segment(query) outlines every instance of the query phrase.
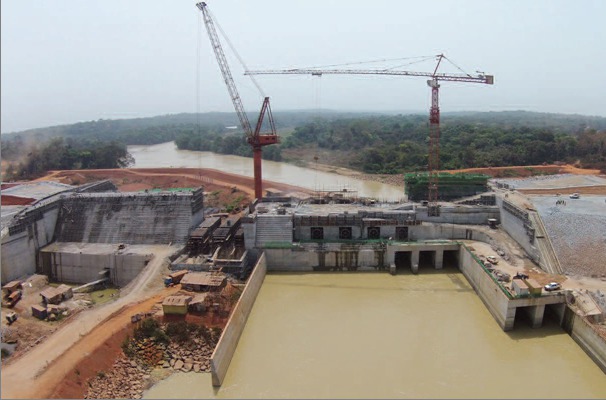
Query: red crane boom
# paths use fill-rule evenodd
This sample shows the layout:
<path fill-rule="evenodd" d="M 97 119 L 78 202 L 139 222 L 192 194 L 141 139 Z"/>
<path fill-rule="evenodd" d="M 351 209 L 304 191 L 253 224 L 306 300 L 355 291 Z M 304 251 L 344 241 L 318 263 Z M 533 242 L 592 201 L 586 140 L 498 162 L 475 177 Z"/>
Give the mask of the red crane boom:
<path fill-rule="evenodd" d="M 433 72 L 420 72 L 386 69 L 323 69 L 315 68 L 299 69 L 265 70 L 246 71 L 244 75 L 300 74 L 318 76 L 333 74 L 362 75 L 410 76 L 429 77 L 427 83 L 431 88 L 432 98 L 429 120 L 430 133 L 429 137 L 428 166 L 429 181 L 428 192 L 428 215 L 433 216 L 439 216 L 440 210 L 437 203 L 439 196 L 438 188 L 439 154 L 440 123 L 439 100 L 439 81 L 449 81 L 475 83 L 494 84 L 494 76 L 481 73 L 477 75 L 442 73 L 437 72 L 444 55 L 436 55 L 437 63 Z"/>
<path fill-rule="evenodd" d="M 253 149 L 254 181 L 255 198 L 261 199 L 263 195 L 262 186 L 262 147 L 268 145 L 279 143 L 279 138 L 276 132 L 275 126 L 269 100 L 269 97 L 265 97 L 261 109 L 257 123 L 254 132 L 252 129 L 233 78 L 212 18 L 205 2 L 201 2 L 196 4 L 202 13 L 204 22 L 218 63 L 241 126 L 245 133 L 247 141 Z M 271 132 L 262 134 L 260 132 L 262 128 L 264 118 L 267 113 Z"/>

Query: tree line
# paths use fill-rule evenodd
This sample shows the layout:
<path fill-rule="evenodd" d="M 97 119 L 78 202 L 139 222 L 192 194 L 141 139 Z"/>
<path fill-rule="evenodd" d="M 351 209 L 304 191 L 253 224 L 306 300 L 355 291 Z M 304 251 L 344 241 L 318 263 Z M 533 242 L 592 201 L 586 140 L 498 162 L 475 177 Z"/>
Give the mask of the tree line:
<path fill-rule="evenodd" d="M 43 176 L 48 170 L 93 169 L 103 169 L 122 168 L 130 166 L 134 161 L 132 157 L 127 151 L 126 145 L 115 141 L 103 142 L 98 140 L 76 139 L 70 138 L 66 139 L 59 137 L 37 145 L 19 147 L 20 141 L 2 142 L 2 155 L 9 160 L 22 160 L 11 164 L 7 167 L 6 175 L 3 179 L 31 179 Z M 26 155 L 21 153 L 27 151 Z"/>
<path fill-rule="evenodd" d="M 201 114 L 179 114 L 145 118 L 117 120 L 100 120 L 32 130 L 2 136 L 2 159 L 22 162 L 10 168 L 12 175 L 24 178 L 40 174 L 45 169 L 86 168 L 112 168 L 130 165 L 125 145 L 144 145 L 175 141 L 180 149 L 205 151 L 251 157 L 252 151 L 240 129 L 231 128 L 239 125 L 235 113 L 205 113 Z M 442 169 L 453 169 L 496 166 L 529 165 L 558 161 L 569 162 L 581 161 L 582 166 L 606 169 L 606 118 L 588 116 L 515 111 L 511 112 L 489 112 L 443 113 L 440 143 L 440 163 Z M 263 159 L 279 161 L 285 159 L 288 149 L 308 150 L 315 148 L 339 151 L 344 166 L 370 173 L 396 173 L 427 170 L 429 129 L 426 114 L 399 115 L 367 113 L 293 111 L 275 113 L 277 128 L 293 133 L 284 135 L 281 145 L 266 146 L 263 150 Z"/>
<path fill-rule="evenodd" d="M 441 126 L 440 149 L 440 164 L 442 169 L 452 169 L 540 164 L 558 161 L 569 162 L 580 161 L 584 167 L 606 168 L 606 129 L 601 131 L 583 126 L 577 126 L 574 132 L 565 132 L 561 129 L 513 124 L 488 124 L 475 122 L 473 117 L 446 118 Z M 316 121 L 296 128 L 292 135 L 283 142 L 282 148 L 299 148 L 313 146 L 324 149 L 349 152 L 348 166 L 370 173 L 384 173 L 388 174 L 426 170 L 428 163 L 429 128 L 426 116 L 414 115 L 410 116 L 385 116 L 359 119 L 348 119 L 333 121 Z"/>

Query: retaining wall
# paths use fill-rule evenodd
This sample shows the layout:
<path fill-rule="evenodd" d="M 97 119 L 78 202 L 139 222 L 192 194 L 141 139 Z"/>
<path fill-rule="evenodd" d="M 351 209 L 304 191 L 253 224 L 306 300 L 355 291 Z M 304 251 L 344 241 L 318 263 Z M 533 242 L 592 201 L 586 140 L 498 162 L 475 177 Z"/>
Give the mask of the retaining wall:
<path fill-rule="evenodd" d="M 481 267 L 471 252 L 467 247 L 462 245 L 459 254 L 459 268 L 468 281 L 472 286 L 489 311 L 503 330 L 509 330 L 513 328 L 515 316 L 515 307 L 510 308 L 510 298 L 505 293 L 486 271 Z"/>
<path fill-rule="evenodd" d="M 570 322 L 571 324 L 571 328 L 569 334 L 600 368 L 606 374 L 606 342 L 584 318 L 573 312 L 573 316 Z"/>
<path fill-rule="evenodd" d="M 234 308 L 210 360 L 213 386 L 220 386 L 224 379 L 242 333 L 266 274 L 267 268 L 265 255 L 263 252 L 255 266 L 239 299 Z"/>
<path fill-rule="evenodd" d="M 191 193 L 139 193 L 125 194 L 103 193 L 99 194 L 89 193 L 63 199 L 60 216 L 56 230 L 57 241 L 66 242 L 143 244 L 184 243 L 192 227 L 198 225 L 202 219 L 202 210 L 194 207 L 196 199 Z"/>
<path fill-rule="evenodd" d="M 38 250 L 49 243 L 53 240 L 53 234 L 59 211 L 58 207 L 45 207 L 39 219 L 24 225 L 24 229 L 20 229 L 10 232 L 3 237 L 1 247 L 1 283 L 3 284 L 27 275 L 36 274 L 37 256 Z"/>
<path fill-rule="evenodd" d="M 500 215 L 499 208 L 494 206 L 443 206 L 440 210 L 440 216 L 434 217 L 427 216 L 427 207 L 421 206 L 416 206 L 416 220 L 427 222 L 463 224 L 474 225 L 487 225 L 488 218 L 500 219 Z"/>
<path fill-rule="evenodd" d="M 538 263 L 540 260 L 540 254 L 537 248 L 533 243 L 529 235 L 528 235 L 524 220 L 518 216 L 504 209 L 503 205 L 504 199 L 497 196 L 497 204 L 501 211 L 501 215 L 500 219 L 502 228 L 524 249 L 531 259 Z"/>
<path fill-rule="evenodd" d="M 109 269 L 109 277 L 111 282 L 117 286 L 124 287 L 138 275 L 145 267 L 149 261 L 153 258 L 153 254 L 134 254 L 130 253 L 122 254 L 118 253 L 92 254 L 84 252 L 82 253 L 64 252 L 60 250 L 56 251 L 48 251 L 42 250 L 41 255 L 45 268 L 49 268 L 49 275 L 51 279 L 62 282 L 82 284 L 96 280 L 101 278 L 99 273 L 104 271 L 105 268 Z"/>

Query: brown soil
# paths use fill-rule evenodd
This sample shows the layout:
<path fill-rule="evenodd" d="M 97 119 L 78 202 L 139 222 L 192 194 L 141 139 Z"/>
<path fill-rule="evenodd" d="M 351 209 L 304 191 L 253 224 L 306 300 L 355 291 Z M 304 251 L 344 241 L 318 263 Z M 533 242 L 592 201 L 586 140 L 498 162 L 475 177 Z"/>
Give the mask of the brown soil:
<path fill-rule="evenodd" d="M 589 195 L 606 195 L 606 185 L 601 185 L 597 186 L 590 186 L 568 187 L 566 189 L 566 194 L 576 192 L 580 194 Z M 532 189 L 515 189 L 523 194 L 542 195 L 551 195 L 562 194 L 562 188 L 550 189 L 542 189 L 534 188 Z"/>
<path fill-rule="evenodd" d="M 485 174 L 494 177 L 507 177 L 509 178 L 518 177 L 522 178 L 537 175 L 556 174 L 595 175 L 600 175 L 600 170 L 594 169 L 583 169 L 575 167 L 571 165 L 534 165 L 532 166 L 490 167 L 484 168 L 474 168 L 454 170 L 444 170 L 439 172 L 450 173 L 460 173 L 460 172 Z M 375 181 L 400 187 L 404 187 L 404 174 L 368 174 L 342 167 L 319 163 L 311 162 L 306 163 L 305 167 L 307 168 L 320 170 L 324 172 L 330 172 L 363 180 Z M 335 164 L 341 165 L 339 162 Z M 330 157 L 324 159 L 330 159 Z"/>
<path fill-rule="evenodd" d="M 123 353 L 121 347 L 122 343 L 127 335 L 132 335 L 133 326 L 130 322 L 130 316 L 140 312 L 148 312 L 155 304 L 159 304 L 166 295 L 179 293 L 180 285 L 171 288 L 165 289 L 163 293 L 136 305 L 123 309 L 109 318 L 98 326 L 68 351 L 73 355 L 64 354 L 41 376 L 40 380 L 49 375 L 49 371 L 71 362 L 66 374 L 58 380 L 59 384 L 53 385 L 46 391 L 41 387 L 37 394 L 45 394 L 40 397 L 58 398 L 83 398 L 87 391 L 89 379 L 93 378 L 101 371 L 107 372 L 111 369 L 114 363 Z M 195 314 L 189 313 L 185 316 L 167 315 L 162 316 L 162 322 L 185 321 L 205 326 L 209 328 L 217 327 L 224 328 L 229 316 L 229 312 L 219 315 L 213 312 L 209 312 L 202 314 Z M 72 357 L 78 354 L 84 354 L 83 358 L 74 363 Z M 232 307 L 228 307 L 225 311 L 230 311 Z"/>
<path fill-rule="evenodd" d="M 205 205 L 209 207 L 222 208 L 232 206 L 234 212 L 238 212 L 249 203 L 254 195 L 254 181 L 252 177 L 241 176 L 212 169 L 182 168 L 155 168 L 151 169 L 116 169 L 94 170 L 65 170 L 53 171 L 35 181 L 49 180 L 58 181 L 62 183 L 77 185 L 100 180 L 109 179 L 123 192 L 134 191 L 139 191 L 147 189 L 159 189 L 203 187 L 205 191 L 213 194 L 205 199 Z M 307 193 L 309 190 L 300 187 L 274 182 L 264 181 L 264 187 L 272 187 L 285 192 L 300 192 Z"/>
<path fill-rule="evenodd" d="M 159 294 L 151 298 L 136 304 L 122 308 L 100 323 L 88 334 L 84 336 L 64 353 L 56 359 L 26 388 L 21 388 L 19 396 L 25 398 L 48 398 L 52 396 L 67 398 L 74 397 L 67 394 L 80 390 L 81 386 L 85 379 L 80 377 L 84 372 L 91 376 L 101 369 L 96 366 L 105 365 L 111 366 L 113 362 L 120 353 L 121 336 L 127 332 L 131 323 L 130 318 L 133 314 L 147 312 L 156 304 L 161 302 L 164 297 L 176 292 L 178 288 L 174 287 L 165 289 Z M 106 351 L 98 350 L 108 342 Z M 114 351 L 108 351 L 109 348 L 118 348 Z M 115 336 L 117 341 L 111 341 Z M 80 370 L 80 376 L 75 371 Z"/>
<path fill-rule="evenodd" d="M 474 168 L 454 170 L 445 170 L 440 172 L 455 173 L 463 172 L 472 173 L 480 173 L 489 175 L 493 177 L 526 177 L 543 174 L 566 174 L 589 175 L 599 175 L 601 170 L 587 169 L 582 169 L 569 165 L 533 165 L 531 166 L 492 167 L 482 168 Z"/>
<path fill-rule="evenodd" d="M 112 366 L 115 360 L 122 355 L 121 345 L 127 335 L 132 334 L 133 326 L 127 326 L 114 334 L 97 348 L 89 354 L 80 362 L 62 379 L 49 396 L 49 398 L 83 398 L 88 388 L 87 381 L 97 375 L 96 374 L 101 371 L 108 371 Z"/>
<path fill-rule="evenodd" d="M 31 198 L 8 195 L 3 194 L 1 197 L 1 205 L 5 206 L 12 205 L 27 205 L 31 204 L 36 201 L 35 199 Z"/>

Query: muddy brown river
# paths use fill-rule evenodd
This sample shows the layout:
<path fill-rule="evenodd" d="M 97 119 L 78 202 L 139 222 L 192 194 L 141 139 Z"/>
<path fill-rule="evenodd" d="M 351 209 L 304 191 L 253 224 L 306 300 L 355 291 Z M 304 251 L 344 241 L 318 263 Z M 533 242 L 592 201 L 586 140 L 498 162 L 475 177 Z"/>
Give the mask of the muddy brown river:
<path fill-rule="evenodd" d="M 332 173 L 328 173 L 300 167 L 286 163 L 263 160 L 263 179 L 302 187 L 314 190 L 340 190 L 344 188 L 358 191 L 359 195 L 386 201 L 398 201 L 404 197 L 403 189 L 390 185 L 369 181 L 364 181 Z M 135 160 L 134 168 L 161 168 L 172 167 L 211 168 L 246 176 L 253 176 L 253 162 L 252 158 L 206 152 L 178 150 L 174 142 L 163 143 L 163 144 L 144 146 L 128 146 L 128 150 L 133 156 Z"/>
<path fill-rule="evenodd" d="M 392 276 L 386 273 L 339 273 L 271 274 L 266 277 L 234 356 L 223 386 L 219 389 L 212 388 L 210 374 L 176 373 L 143 394 L 147 398 L 606 398 L 606 377 L 574 341 L 555 323 L 547 320 L 542 328 L 532 330 L 524 320 L 517 321 L 515 330 L 507 333 L 502 331 L 461 273 L 451 267 L 438 272 L 427 269 L 417 275 L 407 274 Z"/>

